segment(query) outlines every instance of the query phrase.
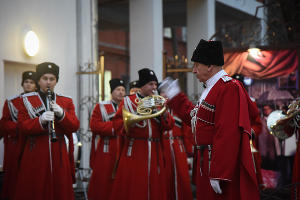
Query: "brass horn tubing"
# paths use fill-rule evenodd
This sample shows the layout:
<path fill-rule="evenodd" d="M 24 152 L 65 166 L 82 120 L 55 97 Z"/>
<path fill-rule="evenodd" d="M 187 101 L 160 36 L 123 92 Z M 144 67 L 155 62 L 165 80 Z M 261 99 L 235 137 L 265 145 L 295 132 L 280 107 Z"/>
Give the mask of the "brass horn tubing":
<path fill-rule="evenodd" d="M 158 106 L 163 106 L 163 105 L 166 100 L 164 97 L 157 95 L 153 95 L 145 97 L 137 102 L 136 100 L 137 105 L 138 103 L 137 109 L 137 113 L 141 115 L 148 115 L 152 113 L 153 109 L 157 107 Z"/>
<path fill-rule="evenodd" d="M 153 118 L 159 116 L 165 112 L 166 111 L 166 107 L 163 107 L 161 110 L 153 114 L 147 115 L 137 115 L 132 113 L 128 111 L 124 108 L 123 107 L 122 112 L 124 127 L 126 132 L 128 132 L 128 130 L 129 126 L 133 124 L 144 120 Z"/>

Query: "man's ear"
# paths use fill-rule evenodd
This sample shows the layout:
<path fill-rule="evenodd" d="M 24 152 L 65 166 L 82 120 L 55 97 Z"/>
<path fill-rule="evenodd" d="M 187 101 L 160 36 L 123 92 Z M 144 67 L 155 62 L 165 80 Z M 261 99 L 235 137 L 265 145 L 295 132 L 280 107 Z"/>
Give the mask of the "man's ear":
<path fill-rule="evenodd" d="M 210 65 L 208 65 L 207 71 L 210 72 L 212 71 L 213 67 Z"/>

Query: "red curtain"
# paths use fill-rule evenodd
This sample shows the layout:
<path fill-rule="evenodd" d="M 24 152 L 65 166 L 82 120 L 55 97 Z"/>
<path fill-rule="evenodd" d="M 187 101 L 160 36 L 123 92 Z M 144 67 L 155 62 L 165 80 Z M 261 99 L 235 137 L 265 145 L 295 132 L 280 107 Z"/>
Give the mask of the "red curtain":
<path fill-rule="evenodd" d="M 224 69 L 229 75 L 233 75 L 237 73 L 255 79 L 266 79 L 289 74 L 297 69 L 298 63 L 298 58 L 296 50 L 280 50 L 276 51 L 261 51 L 254 55 L 247 53 L 249 52 L 244 52 L 224 53 L 224 62 L 225 60 Z"/>

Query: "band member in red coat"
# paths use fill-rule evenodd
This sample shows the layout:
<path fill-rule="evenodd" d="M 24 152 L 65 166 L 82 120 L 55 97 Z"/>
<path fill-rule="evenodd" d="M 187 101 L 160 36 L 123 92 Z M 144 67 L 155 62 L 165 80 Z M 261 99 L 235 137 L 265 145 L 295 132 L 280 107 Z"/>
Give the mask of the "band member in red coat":
<path fill-rule="evenodd" d="M 36 83 L 35 72 L 31 71 L 25 71 L 22 75 L 22 82 L 21 84 L 23 88 L 23 93 L 7 99 L 4 104 L 2 117 L 0 121 L 0 133 L 3 133 L 2 137 L 4 138 L 4 156 L 3 167 L 5 174 L 3 182 L 3 186 L 1 195 L 1 199 L 5 199 L 9 200 L 12 199 L 14 192 L 14 188 L 16 180 L 17 171 L 19 155 L 17 125 L 17 121 L 19 109 L 22 102 L 21 95 L 31 92 L 36 91 Z"/>
<path fill-rule="evenodd" d="M 14 199 L 19 200 L 23 199 L 38 200 L 74 200 L 74 195 L 72 185 L 74 181 L 74 173 L 73 142 L 72 133 L 76 131 L 79 127 L 79 122 L 76 116 L 72 98 L 54 93 L 54 89 L 57 83 L 59 76 L 59 68 L 55 63 L 46 62 L 37 65 L 36 70 L 37 81 L 39 86 L 39 91 L 30 93 L 23 95 L 23 100 L 24 104 L 20 109 L 18 120 L 18 126 L 20 133 L 22 146 L 21 153 L 21 158 Z M 66 147 L 64 136 L 67 136 L 69 141 L 69 153 Z M 49 135 L 49 130 L 55 130 L 56 142 L 53 134 Z"/>
<path fill-rule="evenodd" d="M 296 152 L 294 158 L 293 172 L 292 179 L 292 184 L 293 184 L 291 192 L 291 199 L 300 199 L 300 137 L 299 139 L 300 133 L 299 134 L 300 129 L 299 128 L 300 124 L 299 120 L 300 118 L 299 114 L 295 115 L 291 114 L 298 112 L 298 110 L 294 110 L 292 111 L 294 112 L 288 111 L 288 113 L 290 112 L 290 115 L 286 115 L 288 116 L 276 123 L 281 126 L 282 126 L 284 131 L 287 135 L 288 138 L 294 134 L 295 134 L 297 141 L 297 147 Z M 291 106 L 291 110 L 293 106 Z"/>
<path fill-rule="evenodd" d="M 119 199 L 128 200 L 139 200 L 143 199 L 154 200 L 167 199 L 166 183 L 161 138 L 165 130 L 170 130 L 174 124 L 174 120 L 168 112 L 156 117 L 143 120 L 128 127 L 128 134 L 123 128 L 122 112 L 123 108 L 133 114 L 137 114 L 137 102 L 141 102 L 143 98 L 154 94 L 154 92 L 157 88 L 157 78 L 153 70 L 145 68 L 138 71 L 139 79 L 140 92 L 129 96 L 126 96 L 121 103 L 115 117 L 113 120 L 115 130 L 119 134 L 123 135 L 125 139 L 123 149 L 120 158 L 113 187 L 112 195 L 110 199 L 115 200 Z M 146 106 L 144 108 L 153 106 L 151 99 Z"/>
<path fill-rule="evenodd" d="M 294 134 L 296 134 L 297 142 L 297 148 L 294 159 L 293 174 L 292 179 L 292 183 L 295 185 L 291 188 L 293 189 L 292 192 L 291 199 L 300 199 L 300 147 L 299 130 Z"/>
<path fill-rule="evenodd" d="M 129 90 L 130 95 L 135 94 L 140 91 L 139 85 L 138 84 L 138 80 L 134 81 L 133 81 L 129 83 L 129 89 L 130 91 Z"/>
<path fill-rule="evenodd" d="M 184 140 L 189 129 L 186 128 L 187 125 L 183 123 L 181 119 L 175 115 L 172 110 L 170 112 L 174 118 L 175 122 L 173 129 L 168 131 L 165 131 L 163 139 L 163 148 L 165 159 L 166 176 L 167 180 L 168 198 L 170 200 L 192 200 L 193 198 L 191 187 L 191 182 L 189 174 L 189 169 L 186 150 Z"/>
<path fill-rule="evenodd" d="M 206 87 L 195 107 L 182 92 L 181 94 L 177 81 L 173 81 L 169 79 L 164 80 L 161 87 L 165 87 L 166 94 L 169 99 L 168 106 L 173 109 L 180 118 L 185 122 L 190 124 L 194 133 L 196 134 L 196 141 L 194 161 L 194 176 L 197 188 L 197 199 L 205 199 L 209 200 L 218 199 L 243 200 L 248 199 L 259 199 L 258 187 L 249 142 L 251 135 L 251 130 L 250 117 L 255 111 L 252 107 L 253 105 L 243 86 L 237 81 L 228 76 L 226 72 L 221 68 L 224 63 L 222 43 L 218 41 L 209 41 L 201 40 L 194 52 L 191 60 L 194 62 L 193 71 L 199 81 L 204 83 Z"/>
<path fill-rule="evenodd" d="M 169 110 L 170 113 L 173 117 L 175 121 L 174 127 L 170 130 L 164 132 L 163 141 L 163 149 L 165 160 L 165 164 L 168 195 L 168 200 L 191 200 L 193 199 L 191 187 L 191 183 L 189 173 L 189 168 L 187 160 L 187 155 L 184 141 L 188 134 L 193 135 L 189 130 L 190 130 L 177 115 L 175 115 L 173 111 Z M 160 95 L 165 97 L 165 92 L 160 90 Z"/>
<path fill-rule="evenodd" d="M 258 184 L 261 189 L 265 189 L 265 185 L 263 182 L 261 170 L 261 163 L 262 161 L 261 156 L 259 151 L 258 138 L 262 131 L 262 123 L 257 105 L 255 101 L 255 99 L 250 97 L 250 98 L 252 101 L 253 107 L 256 111 L 254 113 L 257 114 L 250 117 L 251 125 L 251 141 L 250 139 L 251 147 L 251 151 L 253 158 L 255 166 L 255 170 Z M 237 80 L 246 88 L 248 86 L 245 86 L 244 81 L 244 76 L 240 74 L 236 74 L 231 77 Z"/>
<path fill-rule="evenodd" d="M 112 173 L 121 148 L 121 138 L 116 134 L 111 120 L 114 116 L 117 110 L 120 103 L 125 95 L 125 88 L 124 81 L 118 78 L 110 80 L 111 93 L 112 99 L 108 101 L 104 101 L 97 104 L 94 109 L 92 116 L 90 120 L 90 125 L 92 133 L 93 133 L 91 150 L 90 165 L 93 170 L 90 181 L 89 186 L 88 196 L 90 200 L 109 199 L 111 192 L 113 181 Z M 95 149 L 95 142 L 96 136 L 100 136 L 100 139 L 98 140 L 97 149 Z"/>

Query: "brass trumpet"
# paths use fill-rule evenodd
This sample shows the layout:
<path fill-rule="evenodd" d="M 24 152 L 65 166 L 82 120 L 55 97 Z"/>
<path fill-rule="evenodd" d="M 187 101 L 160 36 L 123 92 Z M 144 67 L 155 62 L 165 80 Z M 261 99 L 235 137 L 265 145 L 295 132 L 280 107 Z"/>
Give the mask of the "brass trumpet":
<path fill-rule="evenodd" d="M 144 98 L 135 102 L 138 104 L 137 111 L 138 114 L 134 114 L 128 111 L 124 108 L 123 107 L 122 113 L 125 131 L 128 132 L 128 130 L 129 126 L 135 123 L 139 122 L 143 120 L 149 119 L 160 116 L 162 114 L 166 111 L 166 108 L 164 104 L 167 100 L 163 97 L 158 95 L 153 95 L 145 97 Z M 158 107 L 163 107 L 159 110 L 157 110 Z"/>

